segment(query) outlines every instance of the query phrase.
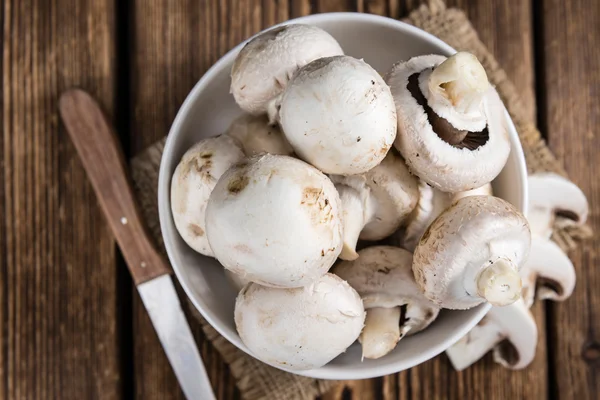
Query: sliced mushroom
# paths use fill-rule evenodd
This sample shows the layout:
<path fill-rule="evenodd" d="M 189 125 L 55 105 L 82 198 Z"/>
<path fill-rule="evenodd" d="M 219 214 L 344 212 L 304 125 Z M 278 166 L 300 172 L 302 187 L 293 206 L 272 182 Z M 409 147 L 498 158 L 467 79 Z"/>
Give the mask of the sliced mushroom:
<path fill-rule="evenodd" d="M 400 246 L 410 251 L 414 251 L 420 239 L 427 228 L 441 213 L 456 201 L 464 197 L 476 195 L 492 195 L 492 187 L 490 183 L 476 189 L 455 193 L 448 193 L 442 192 L 430 186 L 424 181 L 420 179 L 418 188 L 419 190 L 419 199 L 417 205 L 408 218 L 406 228 L 400 240 Z"/>
<path fill-rule="evenodd" d="M 539 237 L 533 236 L 531 250 L 528 258 L 521 271 L 521 274 L 523 283 L 522 296 L 527 306 L 531 307 L 536 297 L 540 300 L 550 299 L 554 301 L 563 301 L 571 295 L 574 289 L 576 281 L 575 269 L 571 261 L 563 251 L 553 241 Z"/>
<path fill-rule="evenodd" d="M 231 73 L 231 85 L 230 90 L 237 104 L 246 112 L 257 115 L 267 113 L 268 108 L 273 106 L 273 100 L 282 92 L 297 69 L 318 58 L 343 54 L 343 50 L 332 36 L 323 30 L 315 26 L 300 24 L 292 24 L 268 30 L 250 40 L 242 49 L 237 56 L 234 62 Z"/>
<path fill-rule="evenodd" d="M 231 167 L 219 180 L 210 197 L 206 213 L 206 225 L 208 240 L 217 260 L 226 268 L 245 277 L 251 281 L 274 287 L 298 287 L 308 285 L 327 272 L 337 258 L 342 248 L 341 204 L 338 193 L 330 179 L 320 171 L 305 162 L 288 156 L 265 154 L 252 157 Z"/>
<path fill-rule="evenodd" d="M 362 345 L 363 357 L 374 359 L 382 357 L 394 349 L 397 343 L 402 337 L 416 333 L 426 328 L 437 316 L 439 312 L 439 307 L 424 297 L 414 279 L 412 271 L 412 254 L 404 249 L 390 246 L 372 246 L 359 251 L 360 257 L 355 261 L 349 261 L 341 262 L 333 268 L 332 272 L 348 282 L 361 296 L 367 314 L 363 331 L 359 339 Z"/>
<path fill-rule="evenodd" d="M 365 173 L 380 163 L 387 154 L 395 139 L 397 122 L 396 111 L 390 90 L 380 75 L 367 63 L 349 56 L 335 56 L 318 59 L 298 70 L 284 92 L 280 104 L 279 119 L 283 132 L 298 156 L 328 174 L 349 175 Z"/>
<path fill-rule="evenodd" d="M 492 181 L 500 172 L 506 163 L 511 148 L 504 118 L 504 107 L 497 93 L 489 84 L 485 71 L 477 59 L 469 53 L 460 52 L 448 58 L 438 55 L 419 56 L 393 66 L 385 79 L 391 88 L 398 116 L 398 132 L 394 145 L 401 153 L 411 171 L 433 187 L 445 192 L 460 192 L 480 187 Z"/>
<path fill-rule="evenodd" d="M 529 176 L 529 213 L 528 217 L 533 235 L 531 253 L 521 272 L 523 279 L 523 297 L 528 307 L 533 304 L 535 297 L 541 300 L 548 299 L 556 301 L 563 301 L 572 294 L 576 281 L 575 269 L 570 259 L 555 242 L 549 240 L 552 234 L 555 218 L 559 217 L 571 219 L 574 224 L 584 224 L 587 220 L 589 206 L 585 194 L 573 183 L 564 177 L 551 173 L 538 173 Z"/>
<path fill-rule="evenodd" d="M 416 280 L 427 298 L 444 308 L 455 309 L 468 309 L 487 301 L 493 305 L 501 306 L 510 304 L 521 297 L 521 280 L 519 272 L 529 253 L 531 238 L 528 222 L 516 208 L 506 201 L 492 196 L 467 196 L 457 201 L 443 212 L 427 229 L 416 248 L 413 260 L 413 270 Z"/>
<path fill-rule="evenodd" d="M 538 332 L 534 318 L 522 299 L 504 307 L 493 307 L 477 326 L 446 351 L 449 358 L 455 369 L 460 371 L 468 367 L 485 355 L 490 349 L 494 348 L 494 361 L 510 369 L 522 369 L 531 363 L 535 356 L 537 344 Z"/>
<path fill-rule="evenodd" d="M 226 134 L 237 140 L 240 144 L 244 152 L 248 156 L 253 156 L 262 153 L 267 153 L 292 156 L 294 152 L 291 146 L 287 141 L 278 126 L 270 125 L 265 115 L 256 116 L 249 114 L 244 114 L 234 120 L 227 131 Z"/>
<path fill-rule="evenodd" d="M 528 179 L 529 191 L 529 212 L 528 217 L 533 233 L 541 237 L 550 238 L 553 230 L 554 221 L 557 216 L 573 220 L 577 224 L 582 224 L 586 222 L 589 209 L 588 201 L 585 195 L 578 186 L 565 178 L 553 173 L 538 173 L 530 175 Z"/>
<path fill-rule="evenodd" d="M 366 173 L 361 175 L 345 176 L 334 175 L 330 177 L 335 184 L 342 202 L 343 214 L 342 218 L 344 227 L 343 246 L 340 258 L 344 260 L 353 260 L 357 258 L 356 247 L 358 239 L 373 241 L 380 240 L 389 236 L 398 229 L 405 218 L 413 209 L 417 203 L 418 193 L 416 178 L 410 173 L 399 155 L 394 151 L 390 151 L 381 163 Z"/>
<path fill-rule="evenodd" d="M 235 322 L 237 330 L 242 340 L 255 357 L 268 363 L 291 370 L 304 370 L 321 367 L 345 351 L 358 337 L 364 324 L 365 314 L 362 302 L 356 291 L 342 279 L 329 273 L 322 276 L 311 285 L 305 288 L 281 289 L 267 287 L 252 283 L 245 287 L 238 295 L 235 306 Z"/>
<path fill-rule="evenodd" d="M 209 256 L 214 256 L 205 233 L 205 213 L 208 200 L 211 193 L 221 175 L 232 165 L 244 159 L 244 154 L 235 141 L 227 136 L 218 136 L 202 140 L 189 149 L 183 156 L 175 170 L 171 183 L 171 207 L 175 225 L 182 238 L 191 248 L 200 253 Z"/>

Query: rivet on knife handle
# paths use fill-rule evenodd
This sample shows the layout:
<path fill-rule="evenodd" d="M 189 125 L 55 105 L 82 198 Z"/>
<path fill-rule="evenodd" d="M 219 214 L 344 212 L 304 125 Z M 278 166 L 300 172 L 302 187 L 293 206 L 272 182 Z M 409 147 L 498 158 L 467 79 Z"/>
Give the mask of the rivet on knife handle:
<path fill-rule="evenodd" d="M 126 166 L 120 147 L 119 141 L 98 104 L 84 90 L 72 89 L 62 95 L 59 102 L 59 109 L 61 116 L 81 159 L 117 241 L 122 251 L 131 274 L 136 285 L 140 284 L 159 276 L 171 273 L 170 269 L 155 248 L 151 238 L 143 224 L 127 177 Z"/>

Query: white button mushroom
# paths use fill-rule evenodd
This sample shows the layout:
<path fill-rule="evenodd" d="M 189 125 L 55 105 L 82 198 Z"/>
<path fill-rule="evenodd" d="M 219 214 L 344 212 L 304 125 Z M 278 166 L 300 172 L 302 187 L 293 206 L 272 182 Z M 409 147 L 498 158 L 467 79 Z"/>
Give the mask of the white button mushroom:
<path fill-rule="evenodd" d="M 510 152 L 510 144 L 504 118 L 504 107 L 496 91 L 490 86 L 483 68 L 477 59 L 469 53 L 460 52 L 449 58 L 438 55 L 419 56 L 395 65 L 385 78 L 391 89 L 398 113 L 398 133 L 394 145 L 400 151 L 411 171 L 429 184 L 444 192 L 456 192 L 474 189 L 492 181 L 500 172 L 506 163 Z"/>
<path fill-rule="evenodd" d="M 342 55 L 343 51 L 335 39 L 325 31 L 315 26 L 299 24 L 292 24 L 271 29 L 253 38 L 244 46 L 235 59 L 231 73 L 231 84 L 230 91 L 238 105 L 244 110 L 252 114 L 265 114 L 277 96 L 282 92 L 297 69 L 316 59 L 327 56 Z"/>
<path fill-rule="evenodd" d="M 250 114 L 244 114 L 234 120 L 228 129 L 226 134 L 235 139 L 239 142 L 246 156 L 251 156 L 263 153 L 286 155 L 292 156 L 294 152 L 292 147 L 287 141 L 278 126 L 269 124 L 266 115 L 255 116 Z"/>
<path fill-rule="evenodd" d="M 449 358 L 454 368 L 460 371 L 471 365 L 485 355 L 490 349 L 494 348 L 494 361 L 510 369 L 522 369 L 531 363 L 535 356 L 537 344 L 538 332 L 534 317 L 521 299 L 512 304 L 504 307 L 493 307 L 477 326 L 446 351 Z"/>
<path fill-rule="evenodd" d="M 418 188 L 419 190 L 419 199 L 417 205 L 407 219 L 406 229 L 401 236 L 398 244 L 409 251 L 413 251 L 427 228 L 442 212 L 456 201 L 464 197 L 476 195 L 492 195 L 492 187 L 489 183 L 477 189 L 455 193 L 450 193 L 442 192 L 430 186 L 424 181 L 420 179 Z"/>
<path fill-rule="evenodd" d="M 254 282 L 276 287 L 300 287 L 311 283 L 327 272 L 337 258 L 342 248 L 341 206 L 339 196 L 331 180 L 319 170 L 300 160 L 286 156 L 265 154 L 253 157 L 232 167 L 220 178 L 209 199 L 206 215 L 206 227 L 209 243 L 218 261 L 226 268 Z"/>
<path fill-rule="evenodd" d="M 455 309 L 467 309 L 478 305 L 486 301 L 494 305 L 508 305 L 521 297 L 521 281 L 519 271 L 526 259 L 530 248 L 531 234 L 527 220 L 516 208 L 506 201 L 492 196 L 468 196 L 459 200 L 446 210 L 427 228 L 414 252 L 413 267 L 415 278 L 427 298 L 444 308 Z"/>
<path fill-rule="evenodd" d="M 255 357 L 267 363 L 291 370 L 304 370 L 321 367 L 342 353 L 358 338 L 365 320 L 365 312 L 360 297 L 354 289 L 339 277 L 329 273 L 322 276 L 310 286 L 304 288 L 280 289 L 267 287 L 254 283 L 249 284 L 238 295 L 235 306 L 235 324 L 241 339 Z"/>
<path fill-rule="evenodd" d="M 394 151 L 390 151 L 380 164 L 364 174 L 348 176 L 333 175 L 329 176 L 335 184 L 342 202 L 343 214 L 342 218 L 344 227 L 343 248 L 339 258 L 346 260 L 353 260 L 357 258 L 356 247 L 359 238 L 363 240 L 375 241 L 383 239 L 391 235 L 397 230 L 405 218 L 415 207 L 418 197 L 417 180 L 408 170 L 400 156 Z"/>
<path fill-rule="evenodd" d="M 439 307 L 424 297 L 414 279 L 412 271 L 412 254 L 406 250 L 390 246 L 372 246 L 359 251 L 360 256 L 357 260 L 341 262 L 333 268 L 332 272 L 348 282 L 360 295 L 367 313 L 364 328 L 359 339 L 362 345 L 363 357 L 373 359 L 379 358 L 387 354 L 394 349 L 397 343 L 402 337 L 416 333 L 426 328 L 437 316 L 439 312 Z"/>
<path fill-rule="evenodd" d="M 244 154 L 233 139 L 227 136 L 218 136 L 202 140 L 189 149 L 183 156 L 175 170 L 171 183 L 171 205 L 174 222 L 179 233 L 185 242 L 196 251 L 207 256 L 212 256 L 213 254 L 205 234 L 205 213 L 209 196 L 221 175 L 233 164 L 240 161 L 244 158 Z"/>
<path fill-rule="evenodd" d="M 336 56 L 318 59 L 301 68 L 290 82 L 282 96 L 279 113 L 279 119 L 283 132 L 297 154 L 303 159 L 328 174 L 349 175 L 365 173 L 380 163 L 387 154 L 395 139 L 397 123 L 396 110 L 390 89 L 379 74 L 365 62 L 349 56 Z"/>

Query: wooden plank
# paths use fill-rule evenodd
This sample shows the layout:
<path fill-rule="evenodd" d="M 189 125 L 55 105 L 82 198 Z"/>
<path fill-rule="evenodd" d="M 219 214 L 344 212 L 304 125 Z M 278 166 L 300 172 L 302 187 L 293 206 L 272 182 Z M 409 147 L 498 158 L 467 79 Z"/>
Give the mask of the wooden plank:
<path fill-rule="evenodd" d="M 57 102 L 60 91 L 75 85 L 87 89 L 97 97 L 109 112 L 113 109 L 113 91 L 115 80 L 114 2 L 106 0 L 21 0 L 2 2 L 2 111 L 3 139 L 0 154 L 3 170 L 0 205 L 2 210 L 0 286 L 0 336 L 2 343 L 0 355 L 0 397 L 7 399 L 60 398 L 71 399 L 119 397 L 122 389 L 119 361 L 121 355 L 117 322 L 119 298 L 116 292 L 115 246 L 79 159 L 58 118 Z"/>
<path fill-rule="evenodd" d="M 134 154 L 166 135 L 178 109 L 193 86 L 201 77 L 206 70 L 231 48 L 263 28 L 288 19 L 292 8 L 296 14 L 305 14 L 307 6 L 303 1 L 291 5 L 286 0 L 255 0 L 242 2 L 234 7 L 232 3 L 219 0 L 198 1 L 138 0 L 133 3 L 132 51 L 131 72 L 132 110 L 130 143 Z M 140 399 L 183 399 L 182 394 L 138 295 L 134 292 L 133 305 L 134 324 L 135 396 Z M 227 367 L 213 348 L 205 339 L 198 324 L 190 320 L 197 339 L 213 385 L 218 397 L 230 399 L 239 396 Z"/>
<path fill-rule="evenodd" d="M 598 153 L 600 149 L 600 136 L 597 131 L 600 120 L 600 111 L 598 107 L 598 94 L 600 90 L 600 56 L 595 48 L 600 34 L 600 15 L 598 3 L 594 1 L 563 2 L 556 0 L 543 1 L 536 15 L 538 33 L 540 84 L 540 125 L 544 128 L 551 148 L 563 162 L 571 178 L 586 194 L 592 208 L 590 222 L 596 233 L 595 240 L 587 241 L 584 246 L 571 254 L 577 275 L 577 286 L 571 298 L 564 303 L 548 305 L 549 323 L 552 333 L 549 337 L 549 354 L 552 364 L 550 372 L 551 389 L 561 399 L 597 399 L 600 391 L 600 301 L 600 275 L 598 271 L 600 219 L 596 207 L 600 206 L 600 182 L 597 177 L 600 172 Z"/>

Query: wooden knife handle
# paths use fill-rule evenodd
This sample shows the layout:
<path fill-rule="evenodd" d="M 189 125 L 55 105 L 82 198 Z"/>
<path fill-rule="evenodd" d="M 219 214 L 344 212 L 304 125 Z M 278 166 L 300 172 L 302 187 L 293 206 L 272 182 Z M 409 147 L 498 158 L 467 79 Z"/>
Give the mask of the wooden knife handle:
<path fill-rule="evenodd" d="M 80 157 L 118 244 L 123 254 L 136 286 L 140 284 L 162 275 L 171 273 L 169 266 L 156 249 L 143 221 L 129 180 L 124 157 L 117 136 L 99 106 L 89 94 L 79 89 L 71 89 L 61 95 L 59 102 L 59 112 Z"/>

